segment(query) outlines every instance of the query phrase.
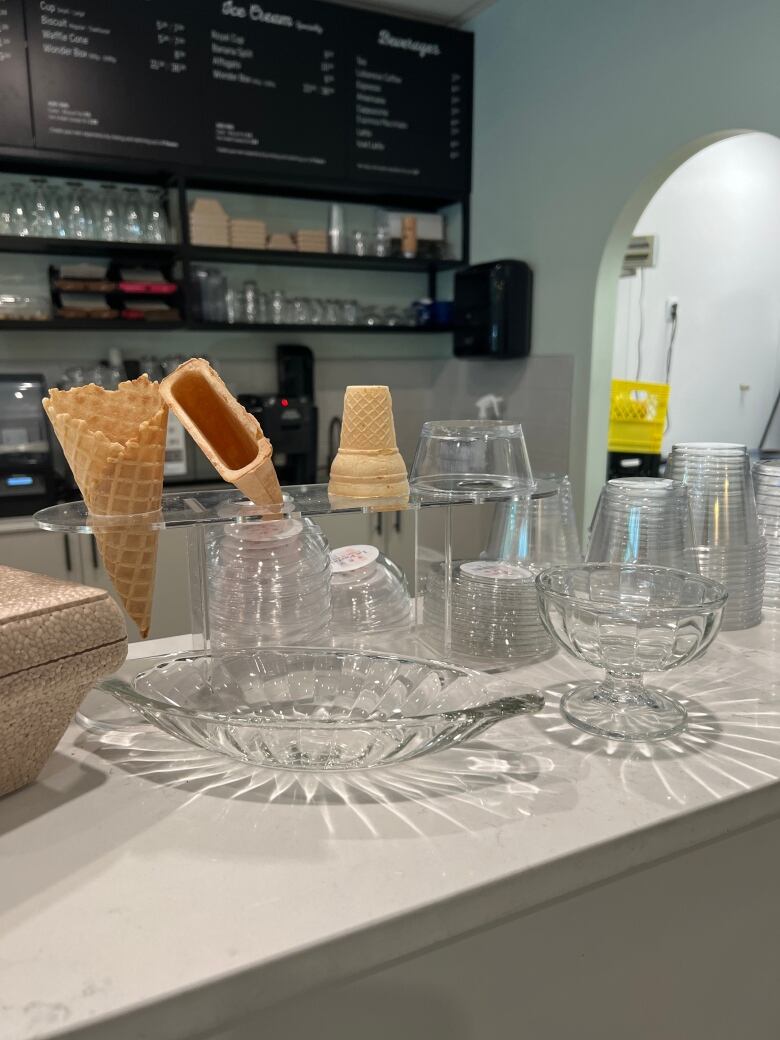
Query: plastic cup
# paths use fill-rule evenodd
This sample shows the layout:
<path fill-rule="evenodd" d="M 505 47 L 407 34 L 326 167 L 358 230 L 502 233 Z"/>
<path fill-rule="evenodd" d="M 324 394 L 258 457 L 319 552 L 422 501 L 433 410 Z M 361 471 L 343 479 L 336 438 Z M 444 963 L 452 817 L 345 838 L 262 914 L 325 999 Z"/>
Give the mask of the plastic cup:
<path fill-rule="evenodd" d="M 499 420 L 426 421 L 422 428 L 410 475 L 410 484 L 418 490 L 459 498 L 484 497 L 494 493 L 528 489 L 533 486 L 533 477 L 521 424 Z"/>
<path fill-rule="evenodd" d="M 686 567 L 685 551 L 694 545 L 693 529 L 686 487 L 680 482 L 662 478 L 621 478 L 608 481 L 602 490 L 590 528 L 586 562 L 631 563 L 647 563 L 678 568 Z"/>

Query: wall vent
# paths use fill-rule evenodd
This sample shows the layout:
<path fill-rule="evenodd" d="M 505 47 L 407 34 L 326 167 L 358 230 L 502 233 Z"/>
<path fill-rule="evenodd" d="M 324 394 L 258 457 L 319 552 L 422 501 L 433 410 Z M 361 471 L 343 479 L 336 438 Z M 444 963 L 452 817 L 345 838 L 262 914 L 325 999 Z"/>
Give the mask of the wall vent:
<path fill-rule="evenodd" d="M 639 268 L 655 267 L 655 256 L 657 245 L 657 235 L 644 235 L 632 237 L 629 242 L 624 258 L 620 277 L 633 276 Z"/>

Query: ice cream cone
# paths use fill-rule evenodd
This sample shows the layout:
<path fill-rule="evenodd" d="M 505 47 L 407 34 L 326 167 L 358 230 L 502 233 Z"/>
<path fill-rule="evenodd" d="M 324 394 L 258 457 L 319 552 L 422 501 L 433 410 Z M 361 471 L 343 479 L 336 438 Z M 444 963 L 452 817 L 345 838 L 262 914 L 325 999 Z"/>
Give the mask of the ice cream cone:
<path fill-rule="evenodd" d="M 95 517 L 137 516 L 157 512 L 161 503 L 167 420 L 167 409 L 160 395 L 158 386 L 144 374 L 138 379 L 121 383 L 116 391 L 107 391 L 93 384 L 64 391 L 53 389 L 43 404 L 89 511 Z M 113 522 L 96 531 L 97 544 L 107 572 L 128 614 L 136 623 L 143 638 L 148 635 L 151 621 L 158 533 L 141 524 L 125 527 Z"/>
<path fill-rule="evenodd" d="M 387 386 L 348 386 L 345 393 L 342 428 L 339 449 L 330 469 L 329 495 L 336 497 L 368 499 L 386 498 L 401 499 L 408 497 L 409 489 L 405 464 L 397 448 L 390 391 Z"/>
<path fill-rule="evenodd" d="M 259 507 L 282 504 L 283 497 L 272 459 L 272 446 L 256 419 L 240 405 L 208 362 L 202 359 L 190 359 L 163 380 L 160 389 L 164 399 L 223 479 L 235 485 Z"/>

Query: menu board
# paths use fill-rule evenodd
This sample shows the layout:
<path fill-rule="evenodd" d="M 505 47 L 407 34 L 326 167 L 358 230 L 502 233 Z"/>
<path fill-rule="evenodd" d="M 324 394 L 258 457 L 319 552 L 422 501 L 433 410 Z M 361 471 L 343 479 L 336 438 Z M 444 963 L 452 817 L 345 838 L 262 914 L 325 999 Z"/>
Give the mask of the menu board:
<path fill-rule="evenodd" d="M 302 176 L 343 177 L 347 171 L 344 134 L 347 82 L 343 35 L 344 9 L 311 0 L 286 0 L 269 11 L 256 4 L 212 3 L 212 11 L 206 16 L 207 4 L 200 7 L 200 18 L 206 18 L 209 47 L 207 84 L 205 92 L 208 140 L 204 142 L 204 162 L 237 168 L 250 167 L 257 170 L 294 172 Z"/>
<path fill-rule="evenodd" d="M 350 177 L 359 180 L 462 189 L 468 186 L 471 142 L 472 36 L 424 23 L 374 15 L 362 15 L 352 20 L 352 93 L 350 117 Z"/>
<path fill-rule="evenodd" d="M 138 0 L 25 0 L 35 145 L 39 148 L 168 162 L 184 168 L 248 170 L 315 183 L 462 192 L 469 189 L 473 47 L 471 34 L 420 22 L 377 14 L 316 0 Z"/>
<path fill-rule="evenodd" d="M 190 28 L 190 3 L 186 0 L 25 0 L 35 139 L 38 147 L 148 159 L 166 159 L 178 162 L 198 161 L 198 77 L 197 45 Z"/>
<path fill-rule="evenodd" d="M 33 143 L 25 46 L 25 39 L 22 0 L 0 0 L 0 143 L 23 147 Z"/>

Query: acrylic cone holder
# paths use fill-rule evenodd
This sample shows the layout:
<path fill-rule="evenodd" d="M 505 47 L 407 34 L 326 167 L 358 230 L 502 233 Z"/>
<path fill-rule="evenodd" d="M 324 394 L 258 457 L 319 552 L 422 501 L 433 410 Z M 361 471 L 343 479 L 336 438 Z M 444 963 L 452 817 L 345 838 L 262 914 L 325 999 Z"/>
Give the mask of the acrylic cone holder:
<path fill-rule="evenodd" d="M 519 667 L 523 659 L 510 660 L 497 653 L 477 657 L 461 654 L 458 624 L 462 619 L 452 597 L 463 558 L 479 565 L 487 547 L 497 503 L 550 494 L 551 485 L 542 480 L 522 491 L 493 490 L 454 497 L 412 490 L 407 503 L 389 503 L 385 500 L 329 500 L 327 484 L 284 488 L 284 503 L 259 508 L 246 500 L 238 489 L 174 492 L 164 493 L 160 512 L 131 517 L 91 517 L 82 501 L 50 507 L 36 514 L 37 526 L 48 531 L 99 535 L 126 529 L 155 531 L 179 529 L 187 541 L 189 575 L 182 583 L 181 596 L 188 596 L 194 649 L 212 648 L 212 609 L 209 579 L 209 540 L 219 536 L 230 525 L 258 525 L 284 521 L 328 520 L 329 529 L 342 545 L 356 540 L 353 534 L 356 514 L 381 522 L 382 540 L 389 529 L 408 531 L 409 546 L 413 546 L 405 572 L 414 609 L 410 630 L 402 636 L 364 633 L 354 637 L 328 637 L 328 645 L 348 645 L 461 663 L 471 667 L 493 671 Z M 422 597 L 432 572 L 437 576 L 437 596 L 441 604 L 433 637 L 424 617 Z M 507 567 L 520 566 L 522 561 L 508 560 Z M 281 645 L 267 640 L 257 645 Z M 528 652 L 528 661 L 541 655 Z M 393 557 L 393 550 L 384 546 L 388 556 Z M 505 590 L 497 583 L 497 596 Z M 480 566 L 474 579 L 481 580 Z M 338 533 L 343 523 L 344 538 Z"/>

